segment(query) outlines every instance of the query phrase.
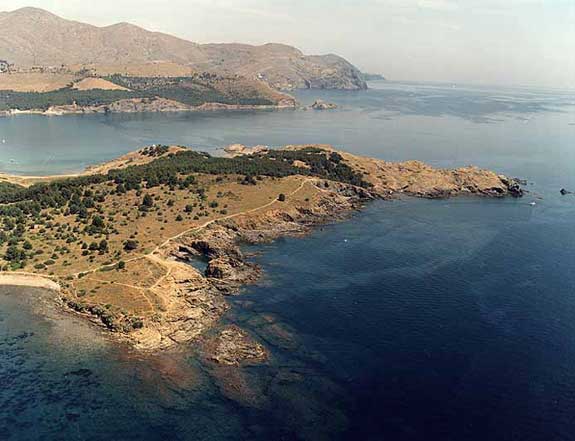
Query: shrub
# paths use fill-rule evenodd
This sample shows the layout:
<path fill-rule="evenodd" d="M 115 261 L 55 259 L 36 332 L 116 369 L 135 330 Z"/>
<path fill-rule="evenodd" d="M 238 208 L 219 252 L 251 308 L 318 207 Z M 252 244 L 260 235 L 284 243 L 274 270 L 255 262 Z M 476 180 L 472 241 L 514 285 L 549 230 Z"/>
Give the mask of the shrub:
<path fill-rule="evenodd" d="M 127 240 L 124 244 L 124 250 L 128 251 L 132 251 L 137 249 L 139 245 L 137 241 L 135 240 Z"/>

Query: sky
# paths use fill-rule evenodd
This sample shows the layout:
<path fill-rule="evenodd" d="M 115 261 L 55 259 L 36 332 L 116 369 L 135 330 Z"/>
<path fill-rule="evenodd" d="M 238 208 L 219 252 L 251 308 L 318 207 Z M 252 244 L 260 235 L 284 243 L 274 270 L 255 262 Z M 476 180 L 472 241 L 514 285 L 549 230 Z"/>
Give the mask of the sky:
<path fill-rule="evenodd" d="M 565 88 L 575 88 L 575 0 L 98 0 L 94 3 L 83 0 L 1 0 L 1 10 L 11 10 L 26 6 L 40 7 L 67 18 L 91 23 L 100 26 L 126 21 L 157 31 L 166 32 L 197 42 L 241 42 L 255 44 L 276 42 L 294 45 L 308 54 L 334 53 L 343 56 L 366 72 L 382 73 L 390 79 L 396 80 L 515 85 L 531 85 Z"/>

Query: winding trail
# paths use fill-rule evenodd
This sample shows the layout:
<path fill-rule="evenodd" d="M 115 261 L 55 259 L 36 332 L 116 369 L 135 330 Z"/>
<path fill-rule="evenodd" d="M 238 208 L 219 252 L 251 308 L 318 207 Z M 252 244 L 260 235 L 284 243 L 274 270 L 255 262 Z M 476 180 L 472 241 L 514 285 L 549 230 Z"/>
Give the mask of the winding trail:
<path fill-rule="evenodd" d="M 269 207 L 279 201 L 275 199 L 270 202 L 264 205 L 245 211 L 240 212 L 222 217 L 210 220 L 199 226 L 191 228 L 168 239 L 164 242 L 156 247 L 150 254 L 155 254 L 162 248 L 171 242 L 171 241 L 176 240 L 188 234 L 193 232 L 198 231 L 216 222 L 227 220 L 240 216 L 252 213 Z M 293 191 L 288 196 L 292 196 L 298 192 L 304 187 L 306 183 L 313 181 L 315 179 L 307 178 Z"/>

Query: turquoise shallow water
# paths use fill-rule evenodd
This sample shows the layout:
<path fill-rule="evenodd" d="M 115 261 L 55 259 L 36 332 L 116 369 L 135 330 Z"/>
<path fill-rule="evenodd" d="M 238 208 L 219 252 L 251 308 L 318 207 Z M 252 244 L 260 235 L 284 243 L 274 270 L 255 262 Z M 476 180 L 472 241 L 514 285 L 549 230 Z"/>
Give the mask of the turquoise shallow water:
<path fill-rule="evenodd" d="M 0 414 L 0 439 L 21 440 L 159 440 L 314 439 L 419 440 L 573 440 L 575 403 L 574 246 L 575 197 L 558 195 L 561 187 L 575 189 L 575 119 L 573 94 L 556 91 L 507 90 L 419 84 L 379 83 L 366 93 L 318 92 L 298 94 L 305 103 L 319 96 L 341 105 L 336 112 L 278 112 L 227 114 L 97 116 L 54 118 L 26 117 L 0 119 L 1 165 L 6 171 L 49 173 L 75 170 L 151 142 L 191 144 L 210 151 L 231 142 L 276 145 L 305 142 L 328 142 L 358 152 L 388 159 L 422 159 L 440 166 L 475 164 L 528 179 L 530 194 L 521 200 L 456 199 L 447 201 L 409 200 L 373 203 L 348 221 L 324 227 L 305 239 L 290 238 L 250 250 L 266 272 L 262 281 L 231 300 L 233 307 L 226 319 L 247 329 L 272 350 L 271 364 L 232 372 L 215 371 L 198 361 L 193 347 L 155 357 L 142 357 L 108 341 L 99 331 L 54 309 L 41 291 L 3 288 L 0 292 Z M 240 395 L 230 385 L 243 385 Z"/>

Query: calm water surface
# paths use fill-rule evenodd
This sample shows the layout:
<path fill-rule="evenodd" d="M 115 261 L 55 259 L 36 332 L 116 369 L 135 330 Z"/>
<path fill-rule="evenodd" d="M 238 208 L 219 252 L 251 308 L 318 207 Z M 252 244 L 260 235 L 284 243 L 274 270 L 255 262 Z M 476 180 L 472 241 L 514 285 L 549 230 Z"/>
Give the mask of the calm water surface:
<path fill-rule="evenodd" d="M 264 280 L 232 300 L 233 309 L 226 319 L 247 329 L 273 352 L 269 366 L 217 371 L 199 362 L 193 347 L 154 357 L 141 357 L 111 342 L 94 327 L 62 313 L 49 302 L 49 294 L 38 290 L 2 288 L 0 298 L 0 439 L 19 440 L 237 440 L 305 439 L 348 440 L 575 440 L 575 272 L 575 196 L 559 196 L 561 187 L 575 189 L 575 96 L 566 92 L 455 87 L 429 84 L 374 83 L 372 90 L 360 93 L 306 92 L 297 96 L 304 103 L 320 97 L 341 105 L 335 112 L 278 112 L 214 114 L 97 116 L 53 118 L 23 117 L 0 119 L 0 163 L 3 171 L 40 174 L 78 170 L 90 163 L 106 160 L 143 145 L 157 142 L 193 145 L 212 152 L 229 143 L 278 145 L 309 142 L 331 143 L 348 150 L 392 160 L 418 158 L 439 166 L 457 166 L 472 163 L 528 179 L 530 194 L 522 200 L 457 199 L 446 201 L 409 200 L 373 203 L 349 221 L 324 227 L 306 239 L 286 239 L 250 250 L 265 270 Z"/>

